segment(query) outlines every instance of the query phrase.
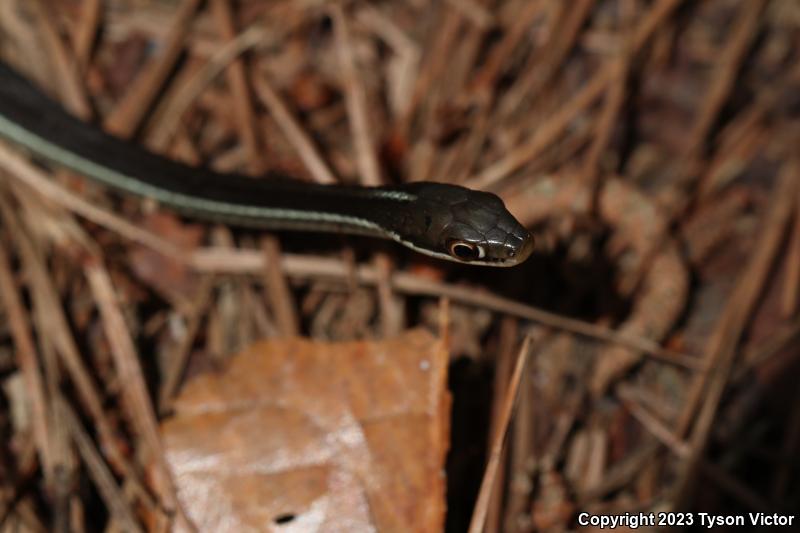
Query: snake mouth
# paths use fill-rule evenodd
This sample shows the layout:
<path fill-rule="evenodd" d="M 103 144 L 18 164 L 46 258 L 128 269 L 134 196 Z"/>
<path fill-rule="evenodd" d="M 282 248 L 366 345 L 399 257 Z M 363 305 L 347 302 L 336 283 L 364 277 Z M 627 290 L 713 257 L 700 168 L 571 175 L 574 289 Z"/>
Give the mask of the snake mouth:
<path fill-rule="evenodd" d="M 457 258 L 450 257 L 448 259 L 466 264 L 496 267 L 513 267 L 524 263 L 530 256 L 535 248 L 535 240 L 529 232 L 524 239 L 520 239 L 522 243 L 516 251 L 512 252 L 509 251 L 505 257 L 499 255 L 495 256 L 489 255 L 479 260 L 467 261 L 458 260 Z"/>
<path fill-rule="evenodd" d="M 526 261 L 532 253 L 535 248 L 535 241 L 532 235 L 528 234 L 524 241 L 522 246 L 513 258 L 508 261 L 508 266 L 515 266 L 520 264 Z"/>
<path fill-rule="evenodd" d="M 529 233 L 519 249 L 514 254 L 507 257 L 486 257 L 477 261 L 456 261 L 467 264 L 496 267 L 514 267 L 526 261 L 535 249 L 534 239 Z"/>

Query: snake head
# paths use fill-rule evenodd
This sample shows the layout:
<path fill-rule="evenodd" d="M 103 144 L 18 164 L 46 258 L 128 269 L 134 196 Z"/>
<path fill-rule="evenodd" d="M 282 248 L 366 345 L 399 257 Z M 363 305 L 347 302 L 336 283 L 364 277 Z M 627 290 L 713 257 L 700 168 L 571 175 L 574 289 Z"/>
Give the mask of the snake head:
<path fill-rule="evenodd" d="M 427 182 L 419 182 L 403 186 L 404 190 L 415 198 L 408 202 L 406 211 L 407 223 L 403 225 L 405 234 L 400 234 L 398 240 L 420 252 L 442 259 L 477 265 L 496 266 L 514 266 L 523 262 L 530 256 L 534 246 L 532 236 L 506 208 L 502 200 L 492 193 L 477 191 L 455 185 Z"/>

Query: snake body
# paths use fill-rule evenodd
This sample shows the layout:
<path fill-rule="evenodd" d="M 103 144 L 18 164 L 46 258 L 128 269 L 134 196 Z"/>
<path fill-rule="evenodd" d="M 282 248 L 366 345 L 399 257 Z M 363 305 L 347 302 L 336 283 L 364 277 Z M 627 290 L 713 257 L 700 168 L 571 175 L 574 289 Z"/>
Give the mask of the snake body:
<path fill-rule="evenodd" d="M 147 151 L 136 145 L 106 134 L 98 128 L 77 119 L 10 67 L 0 62 L 0 137 L 30 152 L 35 156 L 71 170 L 116 190 L 152 199 L 183 214 L 235 225 L 268 229 L 337 232 L 366 235 L 394 240 L 423 254 L 456 262 L 494 266 L 512 266 L 523 262 L 531 253 L 533 242 L 531 235 L 508 211 L 500 198 L 493 194 L 444 183 L 420 182 L 378 187 L 312 184 L 273 174 L 257 179 L 237 174 L 220 174 L 205 168 L 191 167 Z"/>

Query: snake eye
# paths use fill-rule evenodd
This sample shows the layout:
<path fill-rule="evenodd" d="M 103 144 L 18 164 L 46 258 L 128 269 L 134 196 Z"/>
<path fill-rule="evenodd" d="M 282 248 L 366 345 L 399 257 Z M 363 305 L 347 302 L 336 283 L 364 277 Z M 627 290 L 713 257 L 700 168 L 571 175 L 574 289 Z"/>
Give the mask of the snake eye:
<path fill-rule="evenodd" d="M 457 259 L 465 261 L 472 261 L 484 257 L 484 252 L 482 248 L 474 244 L 462 241 L 454 241 L 449 244 L 450 254 Z"/>

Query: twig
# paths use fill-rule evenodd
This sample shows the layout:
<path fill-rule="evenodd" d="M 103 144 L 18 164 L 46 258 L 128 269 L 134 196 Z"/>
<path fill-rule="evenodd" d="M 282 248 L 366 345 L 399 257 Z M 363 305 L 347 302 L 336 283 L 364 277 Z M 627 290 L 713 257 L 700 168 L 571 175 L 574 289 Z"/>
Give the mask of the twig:
<path fill-rule="evenodd" d="M 627 388 L 621 386 L 617 392 L 619 397 L 622 401 L 628 411 L 654 436 L 671 450 L 676 456 L 685 458 L 689 456 L 691 452 L 690 445 L 676 435 L 654 415 L 652 414 L 629 394 Z"/>
<path fill-rule="evenodd" d="M 684 466 L 676 486 L 676 493 L 684 503 L 691 494 L 690 486 L 697 471 L 698 462 L 702 457 L 720 401 L 730 378 L 737 347 L 760 295 L 768 282 L 770 269 L 777 254 L 794 204 L 800 166 L 795 159 L 785 164 L 781 172 L 763 223 L 763 232 L 750 261 L 743 270 L 740 279 L 710 337 L 705 362 L 705 371 L 695 376 L 682 414 L 677 425 L 676 434 L 681 437 L 687 434 L 695 412 L 699 409 L 690 440 L 692 448 L 691 456 Z"/>
<path fill-rule="evenodd" d="M 469 528 L 469 533 L 480 533 L 484 528 L 489 505 L 502 454 L 505 444 L 512 412 L 516 402 L 517 394 L 530 353 L 531 338 L 527 336 L 518 354 L 515 368 L 508 385 L 505 401 L 501 411 L 497 425 L 497 429 L 476 503 L 473 512 Z"/>
<path fill-rule="evenodd" d="M 189 108 L 214 79 L 218 77 L 231 63 L 234 59 L 248 50 L 259 45 L 265 37 L 263 29 L 258 26 L 251 26 L 220 47 L 209 60 L 173 97 L 164 111 L 160 126 L 153 134 L 148 143 L 152 148 L 165 148 L 177 133 L 181 120 Z"/>
<path fill-rule="evenodd" d="M 509 57 L 534 21 L 540 16 L 544 8 L 544 2 L 540 0 L 523 0 L 520 7 L 521 11 L 511 22 L 511 26 L 507 28 L 502 40 L 493 47 L 486 60 L 474 76 L 472 85 L 478 92 L 488 92 L 492 90 L 498 76 L 507 63 Z"/>
<path fill-rule="evenodd" d="M 292 114 L 280 96 L 273 88 L 266 78 L 266 69 L 261 68 L 253 72 L 251 78 L 257 96 L 268 110 L 315 180 L 319 183 L 336 183 L 338 180 L 313 142 L 310 137 Z"/>
<path fill-rule="evenodd" d="M 494 21 L 494 17 L 492 13 L 475 0 L 446 0 L 451 6 L 462 14 L 466 18 L 482 30 L 486 30 L 490 28 Z"/>
<path fill-rule="evenodd" d="M 26 230 L 13 214 L 7 202 L 0 198 L 0 210 L 3 222 L 13 235 L 32 288 L 37 304 L 47 315 L 48 338 L 54 345 L 62 360 L 67 373 L 74 384 L 80 399 L 92 418 L 104 447 L 115 465 L 124 466 L 127 461 L 115 441 L 113 425 L 103 409 L 101 396 L 85 364 L 73 337 L 66 317 L 60 304 L 57 292 L 41 258 L 35 251 Z"/>
<path fill-rule="evenodd" d="M 356 13 L 356 20 L 373 31 L 389 45 L 400 59 L 398 69 L 394 71 L 393 82 L 388 88 L 388 96 L 389 104 L 394 115 L 400 118 L 406 114 L 413 100 L 414 82 L 419 69 L 421 54 L 421 47 L 389 18 L 372 5 L 367 3 Z M 392 76 L 391 71 L 386 74 Z"/>
<path fill-rule="evenodd" d="M 765 0 L 751 0 L 741 5 L 734 27 L 729 33 L 729 37 L 719 58 L 716 62 L 716 69 L 713 76 L 714 81 L 705 96 L 704 100 L 697 105 L 700 113 L 687 137 L 686 159 L 697 157 L 710 130 L 736 81 L 736 77 L 745 54 L 754 38 L 761 19 L 761 14 L 766 4 Z"/>
<path fill-rule="evenodd" d="M 150 457 L 158 468 L 157 485 L 164 505 L 168 511 L 177 511 L 179 521 L 183 527 L 192 527 L 177 497 L 176 489 L 161 441 L 156 414 L 150 401 L 147 387 L 132 339 L 117 301 L 117 296 L 107 272 L 96 257 L 86 265 L 84 269 L 88 284 L 99 310 L 103 326 L 122 388 L 122 394 L 134 427 L 149 450 Z"/>
<path fill-rule="evenodd" d="M 627 17 L 623 17 L 622 26 L 619 31 L 622 41 L 617 57 L 612 64 L 613 73 L 609 88 L 606 92 L 604 105 L 596 124 L 595 138 L 590 146 L 583 162 L 582 175 L 582 180 L 590 186 L 593 192 L 592 209 L 595 210 L 599 200 L 601 182 L 601 158 L 611 139 L 617 119 L 625 99 L 629 65 L 631 57 L 631 51 L 629 43 L 631 30 L 630 28 L 631 20 L 626 20 L 634 15 L 630 12 Z"/>
<path fill-rule="evenodd" d="M 732 382 L 740 382 L 750 372 L 754 369 L 762 365 L 771 358 L 786 348 L 800 336 L 800 318 L 796 318 L 795 320 L 778 328 L 774 335 L 750 349 L 743 354 L 742 361 L 735 370 L 731 379 Z"/>
<path fill-rule="evenodd" d="M 186 318 L 187 324 L 185 334 L 174 351 L 168 359 L 168 365 L 164 372 L 164 377 L 159 396 L 159 412 L 163 413 L 169 410 L 171 402 L 177 393 L 180 381 L 183 376 L 191 352 L 191 348 L 196 339 L 202 319 L 207 310 L 212 293 L 214 277 L 205 275 L 191 305 L 191 312 Z"/>
<path fill-rule="evenodd" d="M 256 121 L 249 82 L 243 59 L 238 55 L 226 66 L 226 76 L 233 100 L 233 104 L 240 136 L 247 152 L 251 171 L 258 173 L 262 171 L 264 166 L 263 153 L 256 127 Z M 212 12 L 217 23 L 217 28 L 224 42 L 231 43 L 236 40 L 236 33 L 231 4 L 228 0 L 212 0 L 211 5 Z"/>
<path fill-rule="evenodd" d="M 492 411 L 488 445 L 491 446 L 497 437 L 498 432 L 502 430 L 499 424 L 501 420 L 506 391 L 508 391 L 511 378 L 514 358 L 514 347 L 518 338 L 518 326 L 517 319 L 510 317 L 505 317 L 502 321 L 500 327 L 497 363 L 495 367 L 493 386 Z M 503 495 L 505 484 L 505 472 L 502 468 L 498 473 L 498 477 L 493 487 L 486 519 L 486 533 L 493 533 L 502 530 L 502 511 Z M 519 406 L 515 423 L 512 427 L 512 438 L 519 435 L 518 423 L 523 424 L 529 430 L 530 416 L 530 408 L 523 414 L 523 409 L 530 406 L 525 402 L 524 392 L 530 387 L 523 387 L 520 393 Z M 503 451 L 500 463 L 505 464 L 509 453 L 508 449 Z M 510 474 L 512 478 L 519 474 L 510 467 Z M 515 448 L 512 440 L 511 451 Z"/>
<path fill-rule="evenodd" d="M 480 307 L 534 321 L 547 326 L 584 336 L 618 344 L 641 351 L 658 360 L 692 369 L 699 369 L 700 361 L 695 357 L 665 349 L 648 339 L 620 334 L 608 328 L 565 317 L 489 293 L 477 291 L 473 288 L 460 286 L 434 281 L 405 272 L 396 272 L 391 281 L 395 290 L 408 294 L 432 296 L 446 296 L 462 304 Z M 231 250 L 208 248 L 196 250 L 191 256 L 190 262 L 193 267 L 202 272 L 257 273 L 263 268 L 263 255 L 245 250 Z M 306 256 L 284 254 L 282 267 L 290 276 L 300 278 L 325 278 L 346 281 L 349 274 L 346 264 L 340 260 L 322 257 Z M 373 268 L 361 264 L 356 273 L 359 283 L 375 285 L 377 275 Z"/>
<path fill-rule="evenodd" d="M 702 201 L 715 191 L 721 189 L 730 179 L 731 172 L 728 168 L 742 166 L 756 155 L 769 138 L 765 135 L 770 114 L 780 102 L 783 95 L 793 90 L 793 86 L 800 75 L 800 64 L 796 64 L 789 72 L 774 85 L 765 86 L 755 96 L 755 100 L 748 109 L 740 113 L 720 131 L 717 150 L 700 179 L 697 189 L 698 202 Z M 722 177 L 729 177 L 723 181 Z"/>
<path fill-rule="evenodd" d="M 113 475 L 108 469 L 96 447 L 81 425 L 77 417 L 63 398 L 57 400 L 55 404 L 60 416 L 64 419 L 77 449 L 87 469 L 89 475 L 93 480 L 100 496 L 107 506 L 114 519 L 118 521 L 124 531 L 133 532 L 143 531 L 134 517 L 134 513 L 121 490 L 117 485 Z"/>
<path fill-rule="evenodd" d="M 265 255 L 265 262 L 264 279 L 266 287 L 266 295 L 276 319 L 279 331 L 284 336 L 288 338 L 298 335 L 299 331 L 299 321 L 288 282 L 280 267 L 280 261 L 281 253 L 279 243 L 275 236 L 264 236 L 260 242 Z"/>
<path fill-rule="evenodd" d="M 384 338 L 390 338 L 396 336 L 401 333 L 404 324 L 403 309 L 403 304 L 398 299 L 392 285 L 392 277 L 394 269 L 391 259 L 385 252 L 378 252 L 373 257 L 373 265 L 377 275 L 376 280 L 376 285 L 380 310 L 381 324 L 381 328 Z"/>
<path fill-rule="evenodd" d="M 800 296 L 800 186 L 795 192 L 795 200 L 793 208 L 793 221 L 788 250 L 782 306 L 782 311 L 785 317 L 793 316 L 798 311 L 798 296 Z"/>
<path fill-rule="evenodd" d="M 543 47 L 542 52 L 532 56 L 532 61 L 501 100 L 500 113 L 503 118 L 510 117 L 516 118 L 511 122 L 519 123 L 520 107 L 523 103 L 535 100 L 542 90 L 565 63 L 566 56 L 574 48 L 581 29 L 595 4 L 595 0 L 580 0 L 572 2 L 556 4 L 559 11 L 557 16 L 551 17 L 551 28 L 548 41 Z"/>
<path fill-rule="evenodd" d="M 350 31 L 346 15 L 340 3 L 334 3 L 330 9 L 336 33 L 336 44 L 341 68 L 349 120 L 353 135 L 357 163 L 359 170 L 360 182 L 366 185 L 376 186 L 381 184 L 382 180 L 367 111 L 367 98 L 365 90 L 357 72 L 352 48 Z"/>
<path fill-rule="evenodd" d="M 752 509 L 764 512 L 774 511 L 773 506 L 740 482 L 718 467 L 700 459 L 696 467 L 706 476 L 714 481 L 717 486 L 738 499 Z M 629 399 L 623 401 L 629 411 L 647 430 L 664 444 L 677 456 L 689 460 L 692 456 L 692 445 L 681 440 L 653 415 L 635 401 Z"/>
<path fill-rule="evenodd" d="M 103 5 L 102 0 L 86 0 L 81 6 L 81 15 L 77 24 L 71 33 L 74 53 L 77 64 L 81 72 L 85 73 L 91 61 L 94 46 L 99 29 L 99 24 L 101 20 L 102 16 Z"/>
<path fill-rule="evenodd" d="M 784 426 L 785 432 L 781 449 L 781 456 L 786 457 L 794 457 L 800 443 L 800 387 L 795 392 L 794 401 L 787 419 L 788 423 Z M 781 462 L 776 464 L 772 488 L 772 496 L 775 501 L 781 502 L 791 479 L 792 467 L 789 467 Z"/>
<path fill-rule="evenodd" d="M 478 174 L 467 181 L 467 186 L 480 189 L 491 188 L 502 179 L 539 155 L 548 146 L 563 133 L 576 116 L 592 104 L 604 90 L 613 77 L 615 67 L 614 63 L 609 63 L 598 72 L 579 93 L 574 96 L 556 113 L 540 126 L 530 138 L 511 150 L 501 159 L 490 165 Z M 682 0 L 660 0 L 650 11 L 635 31 L 631 46 L 633 50 L 641 48 L 652 34 L 674 9 L 678 7 Z"/>
<path fill-rule="evenodd" d="M 183 0 L 177 11 L 174 22 L 167 37 L 160 56 L 150 62 L 138 76 L 122 100 L 104 121 L 104 128 L 109 132 L 124 138 L 129 138 L 139 129 L 147 112 L 154 102 L 184 47 L 184 42 L 190 30 L 190 23 L 203 0 Z"/>
<path fill-rule="evenodd" d="M 53 61 L 53 65 L 58 76 L 58 81 L 55 85 L 62 98 L 65 107 L 78 116 L 84 119 L 89 119 L 92 114 L 85 88 L 81 82 L 75 67 L 75 63 L 59 35 L 56 22 L 53 18 L 53 5 L 48 5 L 42 0 L 34 0 L 31 4 L 37 14 L 45 45 Z"/>
<path fill-rule="evenodd" d="M 451 49 L 456 41 L 462 20 L 460 16 L 453 11 L 439 8 L 438 16 L 445 18 L 439 25 L 434 42 L 423 56 L 423 61 L 415 83 L 410 101 L 405 114 L 399 118 L 396 128 L 398 136 L 403 140 L 408 136 L 417 108 L 425 101 L 426 107 L 433 107 L 436 103 L 434 97 L 432 102 L 431 96 L 435 97 L 435 91 L 430 95 L 434 80 L 442 74 L 446 67 L 451 53 Z M 424 179 L 425 175 L 419 172 L 412 172 L 411 176 L 415 179 Z"/>
<path fill-rule="evenodd" d="M 22 301 L 13 277 L 5 243 L 0 238 L 0 300 L 5 309 L 5 314 L 16 349 L 15 356 L 26 386 L 26 394 L 30 405 L 33 437 L 45 477 L 46 484 L 52 488 L 54 481 L 54 459 L 51 444 L 48 417 L 49 410 L 45 392 L 44 382 L 37 358 L 37 354 Z"/>
<path fill-rule="evenodd" d="M 8 172 L 9 176 L 18 180 L 52 202 L 80 215 L 133 241 L 138 242 L 166 256 L 185 261 L 185 254 L 178 247 L 154 234 L 142 229 L 111 212 L 98 207 L 49 178 L 40 170 L 19 154 L 10 149 L 7 145 L 0 143 L 0 166 Z"/>

